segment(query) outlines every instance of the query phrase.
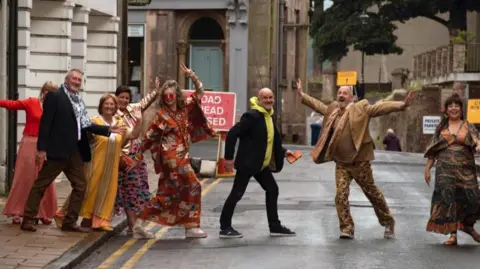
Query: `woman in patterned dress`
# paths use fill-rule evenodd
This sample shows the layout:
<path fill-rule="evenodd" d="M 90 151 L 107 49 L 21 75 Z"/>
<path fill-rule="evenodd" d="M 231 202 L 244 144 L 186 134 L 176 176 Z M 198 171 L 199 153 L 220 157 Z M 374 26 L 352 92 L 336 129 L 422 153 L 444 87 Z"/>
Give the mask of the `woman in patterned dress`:
<path fill-rule="evenodd" d="M 144 220 L 150 220 L 160 224 L 169 226 L 184 225 L 187 238 L 202 238 L 208 236 L 200 227 L 201 199 L 201 185 L 190 164 L 189 152 L 190 140 L 194 143 L 215 135 L 200 107 L 200 101 L 204 93 L 202 84 L 191 70 L 182 65 L 182 69 L 192 80 L 195 86 L 195 92 L 190 96 L 186 98 L 176 82 L 172 80 L 166 82 L 161 89 L 159 96 L 158 109 L 153 121 L 144 120 L 149 123 L 142 142 L 141 148 L 135 157 L 135 161 L 143 161 L 143 152 L 150 150 L 154 161 L 155 171 L 159 176 L 157 193 L 145 207 L 135 225 L 133 231 L 135 237 L 152 238 L 153 234 L 147 231 L 142 227 Z"/>
<path fill-rule="evenodd" d="M 128 219 L 129 233 L 131 232 L 136 220 L 138 212 L 144 207 L 145 203 L 149 201 L 151 197 L 149 189 L 147 164 L 142 161 L 134 168 L 127 172 L 124 167 L 128 166 L 123 162 L 124 158 L 133 158 L 140 147 L 140 139 L 134 139 L 127 143 L 123 148 L 123 156 L 120 162 L 117 197 L 116 199 L 115 212 L 118 214 L 124 211 Z M 156 77 L 155 84 L 155 89 L 143 98 L 137 103 L 130 103 L 132 99 L 132 91 L 126 86 L 119 86 L 116 90 L 115 95 L 117 96 L 119 108 L 116 115 L 121 118 L 131 132 L 141 121 L 142 114 L 153 102 L 158 94 L 159 86 L 159 81 Z"/>
<path fill-rule="evenodd" d="M 425 154 L 428 159 L 425 169 L 425 180 L 429 186 L 431 181 L 430 170 L 436 161 L 435 182 L 431 208 L 431 217 L 427 225 L 427 231 L 443 234 L 450 234 L 449 239 L 443 244 L 449 246 L 457 245 L 457 229 L 471 236 L 476 242 L 480 242 L 480 235 L 474 230 L 474 224 L 480 217 L 480 192 L 476 172 L 474 153 L 480 151 L 480 139 L 478 131 L 474 126 L 463 119 L 463 103 L 459 95 L 455 94 L 446 100 L 444 107 L 446 115 L 439 124 Z"/>

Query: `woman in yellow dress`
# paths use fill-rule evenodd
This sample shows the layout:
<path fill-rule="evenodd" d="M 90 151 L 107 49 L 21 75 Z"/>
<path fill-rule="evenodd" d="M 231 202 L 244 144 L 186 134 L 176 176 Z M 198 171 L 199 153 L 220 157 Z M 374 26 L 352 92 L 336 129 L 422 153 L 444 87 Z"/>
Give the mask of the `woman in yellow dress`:
<path fill-rule="evenodd" d="M 92 158 L 91 162 L 85 164 L 85 174 L 88 182 L 85 196 L 80 215 L 83 219 L 81 225 L 82 227 L 108 231 L 112 231 L 111 223 L 111 219 L 113 215 L 118 185 L 118 170 L 123 142 L 126 135 L 112 133 L 110 137 L 106 137 L 93 135 L 90 140 L 92 149 Z M 118 106 L 117 98 L 111 94 L 106 94 L 101 97 L 98 108 L 99 115 L 91 118 L 91 122 L 99 125 L 120 126 L 125 125 L 122 119 L 115 116 Z M 57 212 L 56 221 L 58 226 L 61 226 L 61 220 L 64 214 L 65 208 L 68 207 L 69 200 L 68 198 L 62 209 Z"/>

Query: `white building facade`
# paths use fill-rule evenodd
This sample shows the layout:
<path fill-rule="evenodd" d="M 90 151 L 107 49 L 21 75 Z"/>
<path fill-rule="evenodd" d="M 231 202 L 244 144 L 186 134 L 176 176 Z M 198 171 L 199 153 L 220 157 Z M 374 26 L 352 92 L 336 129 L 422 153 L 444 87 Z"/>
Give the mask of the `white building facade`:
<path fill-rule="evenodd" d="M 115 91 L 117 80 L 117 36 L 119 32 L 120 21 L 117 15 L 117 0 L 68 0 L 64 1 L 42 0 L 18 0 L 18 93 L 19 99 L 38 96 L 40 88 L 45 82 L 50 80 L 59 84 L 63 83 L 66 72 L 73 67 L 85 71 L 82 95 L 91 116 L 98 114 L 96 110 L 100 97 L 105 93 Z M 18 111 L 17 142 L 20 141 L 25 123 L 25 112 Z M 6 142 L 4 138 L 6 131 L 3 127 L 0 139 L 0 165 L 4 165 Z M 5 181 L 5 173 L 0 170 L 0 190 Z M 1 126 L 5 126 L 6 118 L 4 111 L 1 111 Z M 0 98 L 5 98 L 6 93 L 2 91 Z"/>

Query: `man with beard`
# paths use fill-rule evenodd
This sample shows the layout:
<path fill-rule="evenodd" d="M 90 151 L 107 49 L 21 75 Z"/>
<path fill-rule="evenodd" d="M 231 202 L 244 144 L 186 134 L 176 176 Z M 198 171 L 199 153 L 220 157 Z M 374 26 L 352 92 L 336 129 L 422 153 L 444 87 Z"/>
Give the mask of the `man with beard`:
<path fill-rule="evenodd" d="M 385 101 L 371 106 L 366 99 L 355 103 L 352 87 L 346 86 L 340 87 L 337 93 L 337 100 L 327 105 L 303 92 L 300 79 L 297 84 L 297 92 L 301 98 L 302 103 L 324 116 L 324 126 L 320 137 L 311 154 L 314 162 L 318 164 L 330 161 L 336 162 L 336 194 L 335 201 L 340 229 L 340 238 L 349 239 L 354 239 L 354 223 L 350 213 L 348 197 L 350 182 L 354 179 L 370 201 L 381 225 L 385 227 L 384 238 L 394 238 L 394 232 L 395 222 L 382 193 L 374 182 L 370 161 L 374 160 L 373 141 L 369 132 L 369 124 L 370 118 L 386 115 L 392 112 L 403 111 L 411 102 L 415 95 L 412 91 L 403 102 Z"/>

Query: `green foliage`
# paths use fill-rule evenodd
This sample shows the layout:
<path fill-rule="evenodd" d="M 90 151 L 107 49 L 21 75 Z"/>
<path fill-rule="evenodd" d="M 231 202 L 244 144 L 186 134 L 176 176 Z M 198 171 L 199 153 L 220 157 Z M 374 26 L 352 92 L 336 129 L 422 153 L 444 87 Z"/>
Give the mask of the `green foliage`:
<path fill-rule="evenodd" d="M 313 46 L 317 51 L 320 62 L 326 60 L 337 61 L 348 54 L 350 45 L 356 50 L 364 51 L 367 55 L 382 54 L 400 54 L 403 50 L 395 44 L 397 38 L 393 33 L 396 27 L 392 22 L 378 14 L 371 12 L 366 13 L 369 17 L 363 20 L 361 16 L 365 8 L 376 3 L 372 0 L 360 0 L 354 1 L 336 0 L 331 8 L 324 11 L 320 8 L 315 8 L 312 14 L 311 21 L 310 34 L 313 39 Z"/>
<path fill-rule="evenodd" d="M 451 37 L 451 42 L 454 43 L 472 43 L 476 40 L 476 36 L 472 33 L 465 31 L 459 31 L 457 35 Z"/>
<path fill-rule="evenodd" d="M 396 45 L 397 38 L 394 34 L 396 27 L 393 22 L 405 22 L 410 19 L 424 17 L 440 23 L 448 28 L 453 41 L 460 42 L 470 42 L 474 39 L 466 33 L 468 11 L 480 11 L 480 0 L 392 0 L 388 1 L 374 0 L 333 0 L 333 6 L 323 11 L 323 0 L 311 0 L 312 9 L 310 13 L 311 19 L 310 35 L 313 40 L 313 47 L 318 52 L 319 62 L 327 60 L 338 61 L 347 55 L 350 46 L 369 55 L 378 54 L 401 54 L 403 50 Z M 379 12 L 367 12 L 368 19 L 362 21 L 360 15 L 371 7 L 376 7 Z M 448 13 L 448 19 L 438 16 L 442 13 Z"/>

